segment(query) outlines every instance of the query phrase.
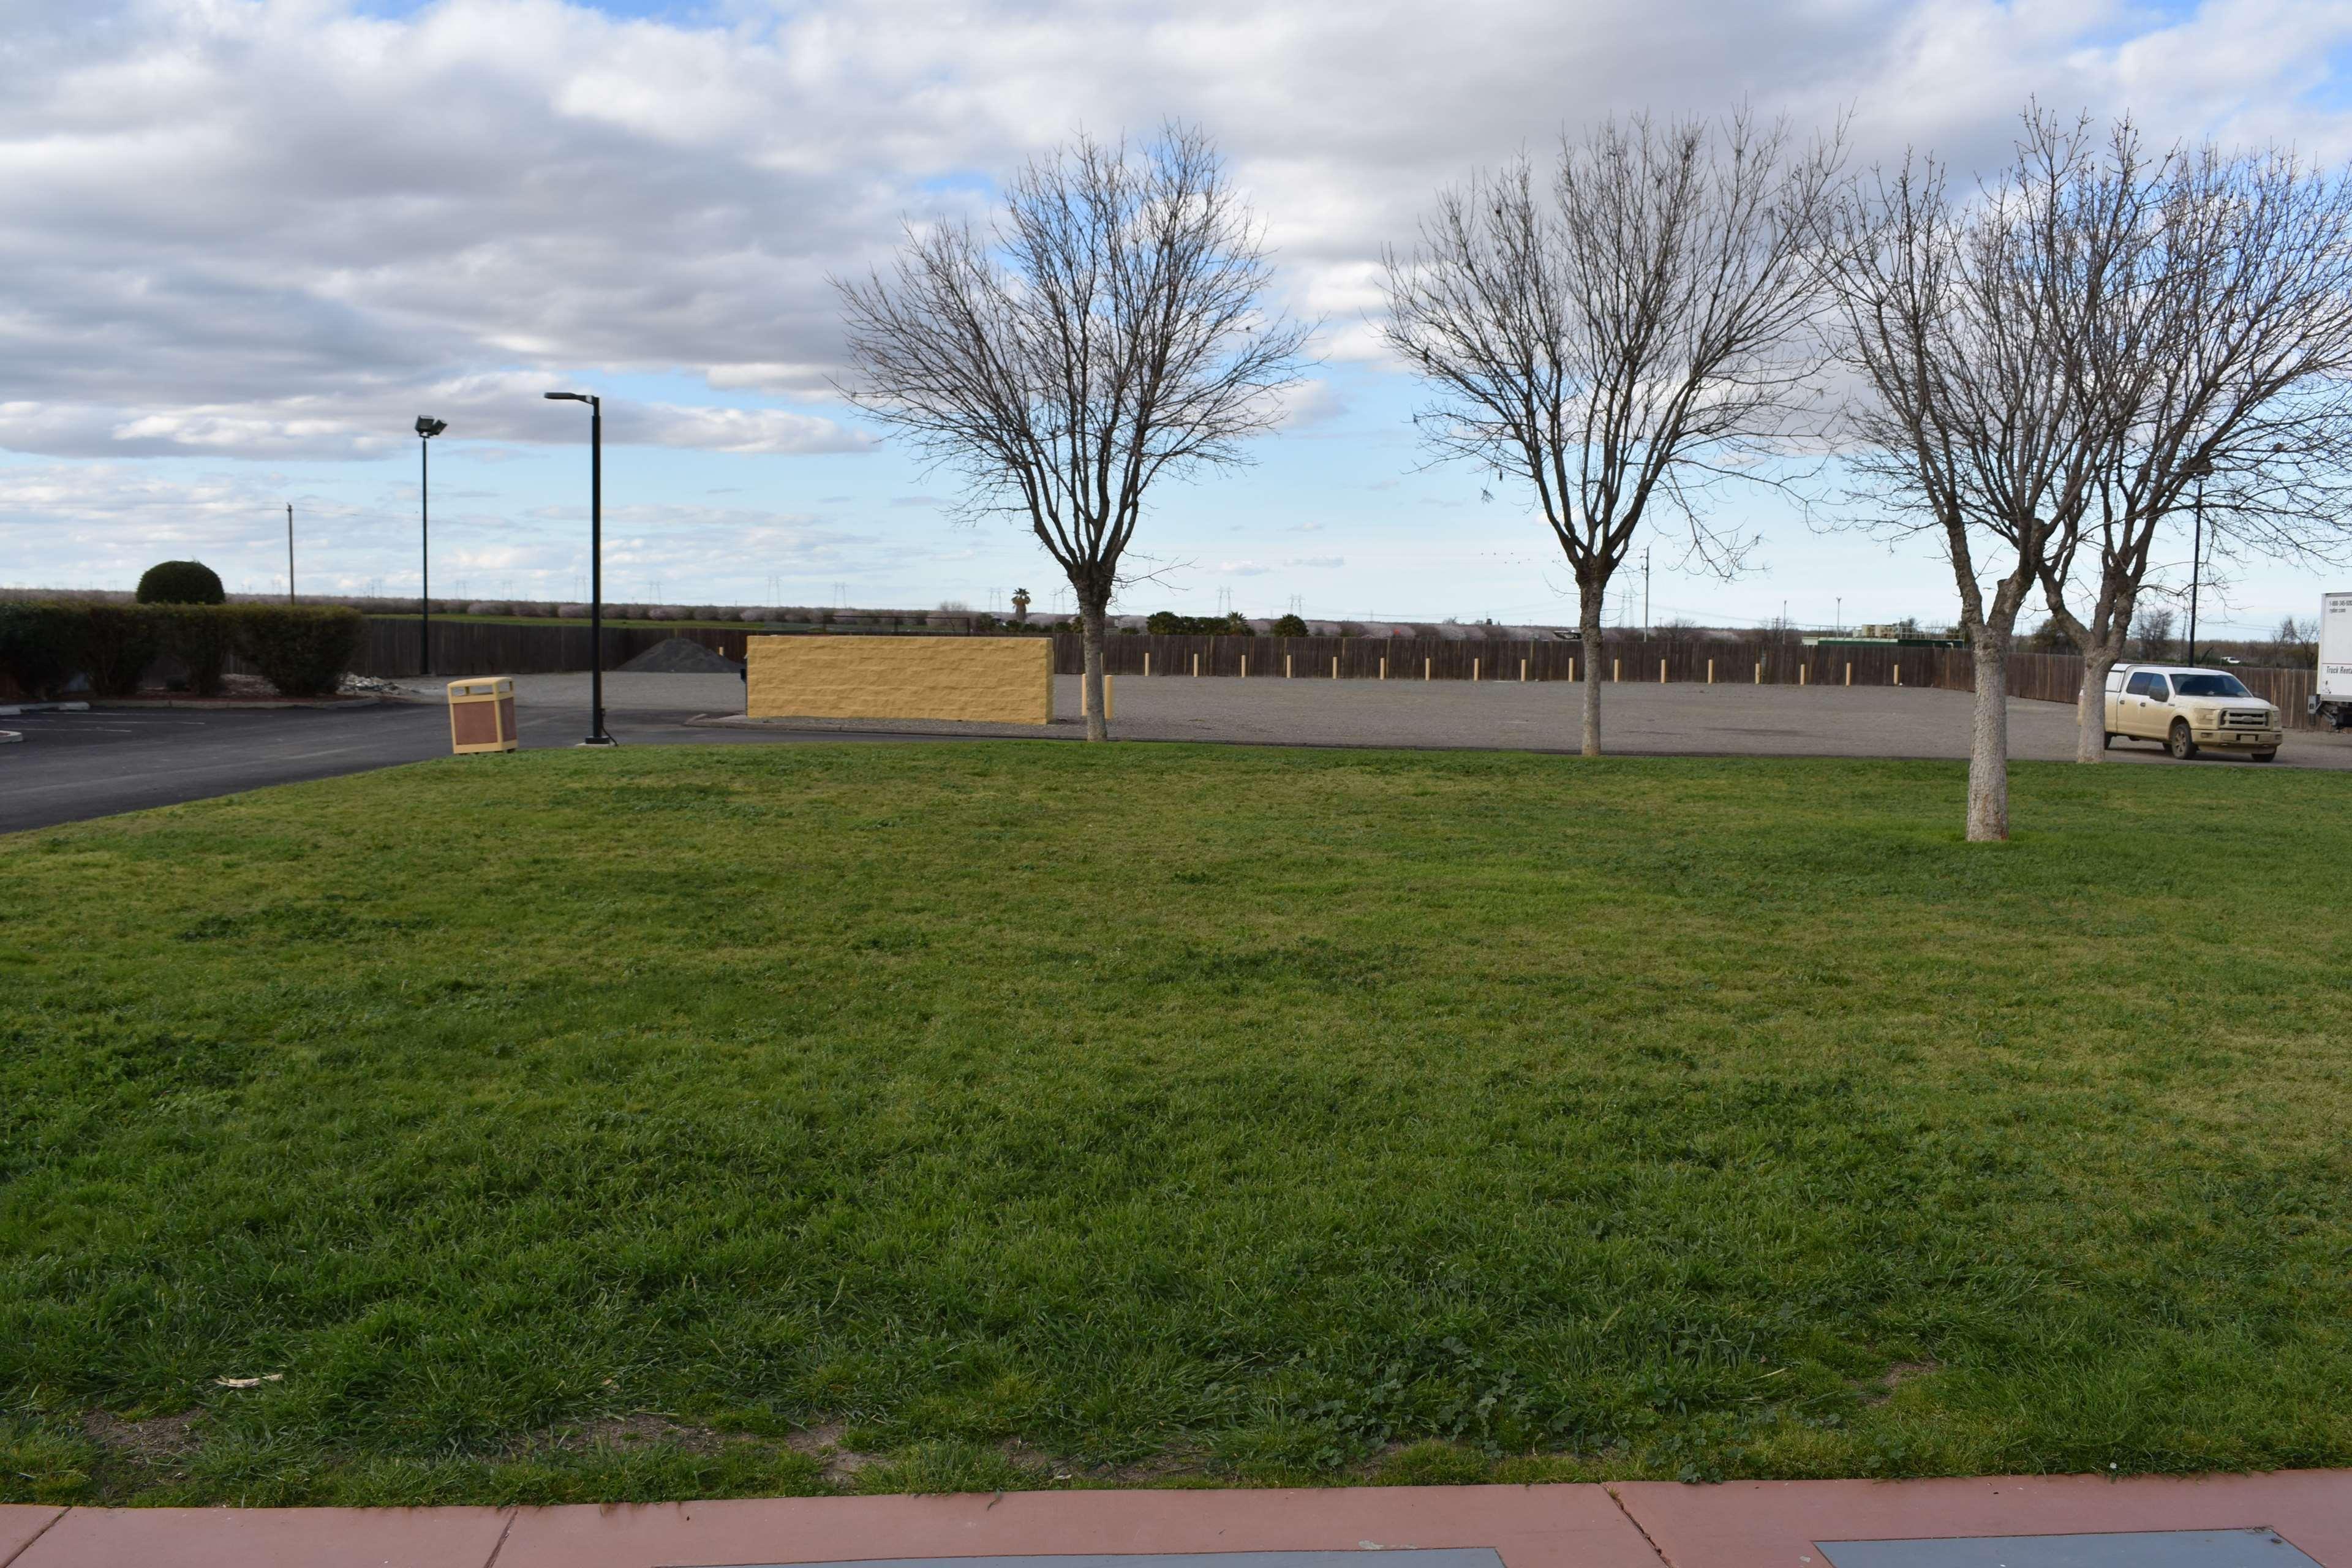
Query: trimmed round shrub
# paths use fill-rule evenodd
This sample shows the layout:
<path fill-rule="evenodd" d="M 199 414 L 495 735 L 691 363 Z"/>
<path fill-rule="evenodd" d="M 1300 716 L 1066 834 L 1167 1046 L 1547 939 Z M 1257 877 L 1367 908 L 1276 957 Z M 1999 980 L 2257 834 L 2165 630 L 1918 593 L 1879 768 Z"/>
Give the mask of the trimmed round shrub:
<path fill-rule="evenodd" d="M 225 589 L 217 574 L 201 563 L 193 561 L 166 561 L 150 567 L 140 579 L 134 598 L 141 604 L 185 605 L 219 605 L 226 602 Z"/>
<path fill-rule="evenodd" d="M 1305 621 L 1296 614 L 1286 614 L 1275 621 L 1271 629 L 1273 636 L 1284 637 L 1303 637 L 1309 635 L 1309 630 Z"/>

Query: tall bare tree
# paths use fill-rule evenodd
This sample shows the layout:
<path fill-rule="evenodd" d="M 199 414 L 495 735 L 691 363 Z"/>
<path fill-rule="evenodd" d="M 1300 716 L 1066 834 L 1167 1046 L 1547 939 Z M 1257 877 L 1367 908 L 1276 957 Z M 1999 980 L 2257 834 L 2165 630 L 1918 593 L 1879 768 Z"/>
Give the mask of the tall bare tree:
<path fill-rule="evenodd" d="M 2127 122 L 2112 132 L 2111 178 L 2141 182 L 2129 205 L 2148 214 L 2153 242 L 2097 296 L 2081 302 L 2087 321 L 2085 370 L 2096 397 L 2126 407 L 2095 468 L 2092 500 L 2057 537 L 2041 574 L 2050 610 L 2085 655 L 2078 707 L 2078 761 L 2098 761 L 2105 746 L 2105 686 L 2107 673 L 2122 657 L 2162 539 L 2177 533 L 2186 511 L 2197 510 L 2209 542 L 2226 552 L 2338 560 L 2352 542 L 2352 177 L 2319 173 L 2283 150 L 2230 155 L 2206 144 L 2147 161 L 2123 155 L 2137 141 Z"/>
<path fill-rule="evenodd" d="M 975 510 L 1007 513 L 1024 522 L 1066 575 L 1076 599 L 1083 635 L 1088 740 L 1108 739 L 1102 680 L 1104 622 L 1151 485 L 1160 479 L 1245 461 L 1244 441 L 1280 419 L 1279 393 L 1297 380 L 1307 328 L 1271 313 L 1262 300 L 1272 274 L 1261 226 L 1232 188 L 1212 142 L 1197 129 L 1172 125 L 1141 147 L 1081 138 L 1025 167 L 1008 185 L 1002 211 L 985 229 L 957 221 L 911 227 L 889 269 L 836 284 L 856 380 L 844 394 L 935 462 L 965 473 Z"/>
<path fill-rule="evenodd" d="M 2037 585 L 2053 546 L 2085 507 L 2119 418 L 2117 388 L 2087 374 L 2088 300 L 2136 264 L 2148 239 L 2135 180 L 2113 177 L 2091 128 L 2029 110 L 2013 163 L 1964 203 L 1954 198 L 1946 170 L 1931 159 L 1913 159 L 1859 185 L 1836 209 L 1822 249 L 1833 283 L 1843 356 L 1863 388 L 1852 412 L 1854 443 L 1847 458 L 1865 482 L 1865 500 L 1894 514 L 1885 526 L 1933 536 L 1950 564 L 1973 657 L 1974 697 L 1965 832 L 1972 842 L 2009 837 L 2007 679 L 2018 615 Z"/>
<path fill-rule="evenodd" d="M 1411 253 L 1386 255 L 1387 338 L 1434 395 L 1415 423 L 1436 455 L 1476 463 L 1531 493 L 1577 581 L 1583 650 L 1582 752 L 1600 755 L 1602 618 L 1609 584 L 1643 524 L 1662 517 L 1682 527 L 1697 559 L 1728 573 L 1746 542 L 1708 523 L 1700 501 L 1725 477 L 1772 481 L 1770 465 L 1814 403 L 1822 354 L 1809 328 L 1822 297 L 1804 247 L 1836 185 L 1843 136 L 1795 151 L 1782 124 L 1762 129 L 1743 112 L 1717 127 L 1702 121 L 1605 122 L 1579 140 L 1563 138 L 1557 163 L 1542 179 L 1528 158 L 1440 193 Z"/>

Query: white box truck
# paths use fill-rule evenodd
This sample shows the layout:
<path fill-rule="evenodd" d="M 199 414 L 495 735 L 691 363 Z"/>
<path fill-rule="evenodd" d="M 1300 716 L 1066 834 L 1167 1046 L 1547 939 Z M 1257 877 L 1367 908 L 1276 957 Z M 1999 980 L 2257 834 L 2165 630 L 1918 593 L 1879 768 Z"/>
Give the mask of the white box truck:
<path fill-rule="evenodd" d="M 2324 595 L 2319 614 L 2316 683 L 2310 703 L 2310 713 L 2336 731 L 2352 729 L 2352 592 Z"/>

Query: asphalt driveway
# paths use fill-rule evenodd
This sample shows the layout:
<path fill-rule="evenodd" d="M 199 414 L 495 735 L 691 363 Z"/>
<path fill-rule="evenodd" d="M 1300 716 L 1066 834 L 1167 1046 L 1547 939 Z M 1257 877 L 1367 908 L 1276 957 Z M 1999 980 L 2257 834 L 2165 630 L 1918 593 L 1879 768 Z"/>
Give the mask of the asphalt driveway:
<path fill-rule="evenodd" d="M 204 710 L 188 709 L 31 712 L 1 720 L 0 726 L 24 733 L 24 742 L 0 746 L 0 834 L 419 761 L 449 753 L 448 720 L 440 701 L 329 710 Z M 724 709 L 733 678 L 607 677 L 607 727 L 625 745 L 908 739 L 915 737 L 819 735 L 690 727 L 688 719 Z M 587 733 L 587 677 L 530 677 L 518 682 L 517 726 L 524 749 L 572 746 Z"/>

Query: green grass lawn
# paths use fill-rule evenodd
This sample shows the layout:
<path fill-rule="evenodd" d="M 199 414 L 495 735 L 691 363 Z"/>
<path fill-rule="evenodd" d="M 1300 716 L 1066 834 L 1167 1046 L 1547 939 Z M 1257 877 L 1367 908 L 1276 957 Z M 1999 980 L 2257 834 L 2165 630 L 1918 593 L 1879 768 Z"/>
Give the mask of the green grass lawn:
<path fill-rule="evenodd" d="M 1958 766 L 1012 744 L 558 751 L 456 760 L 0 839 L 0 1498 L 159 1502 L 481 1501 L 1101 1483 L 2173 1470 L 2352 1464 L 2352 795 L 2342 774 L 2228 767 L 2019 767 L 2014 844 L 1963 846 Z"/>

